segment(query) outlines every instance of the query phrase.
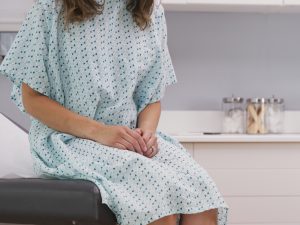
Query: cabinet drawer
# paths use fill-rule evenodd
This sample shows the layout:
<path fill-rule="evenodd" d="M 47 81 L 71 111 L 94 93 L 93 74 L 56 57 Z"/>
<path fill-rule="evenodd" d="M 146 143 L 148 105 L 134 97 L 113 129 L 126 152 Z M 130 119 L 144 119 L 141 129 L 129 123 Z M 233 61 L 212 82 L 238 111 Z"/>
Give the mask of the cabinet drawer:
<path fill-rule="evenodd" d="M 230 206 L 228 220 L 230 224 L 240 224 L 238 225 L 247 224 L 269 224 L 276 225 L 281 223 L 286 225 L 295 224 L 300 224 L 300 197 L 283 197 L 279 196 L 277 197 L 225 197 L 225 202 Z"/>
<path fill-rule="evenodd" d="M 193 147 L 194 149 L 193 143 L 180 143 L 184 146 L 183 147 L 187 149 L 194 158 L 194 152 Z"/>
<path fill-rule="evenodd" d="M 225 196 L 291 196 L 300 196 L 300 169 L 239 169 L 241 170 L 233 169 L 208 169 L 207 171 L 216 183 L 219 190 Z"/>
<path fill-rule="evenodd" d="M 252 224 L 246 223 L 230 223 L 227 225 L 300 225 L 297 223 L 274 223 L 276 224 L 272 223 L 250 223 Z"/>
<path fill-rule="evenodd" d="M 300 169 L 300 165 L 299 161 L 300 157 L 300 143 L 212 143 L 194 143 L 194 159 L 202 166 L 207 169 L 216 169 L 251 168 L 255 169 L 262 168 L 290 169 L 293 168 Z"/>

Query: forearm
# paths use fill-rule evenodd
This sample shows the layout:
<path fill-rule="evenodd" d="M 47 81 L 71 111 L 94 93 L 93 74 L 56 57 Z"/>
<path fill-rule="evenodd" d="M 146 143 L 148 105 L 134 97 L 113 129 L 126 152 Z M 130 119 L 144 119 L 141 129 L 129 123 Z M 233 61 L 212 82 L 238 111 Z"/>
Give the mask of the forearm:
<path fill-rule="evenodd" d="M 142 129 L 147 130 L 156 131 L 159 121 L 161 113 L 161 105 L 160 101 L 153 103 L 146 106 L 144 110 L 141 112 L 140 113 L 138 117 L 137 127 Z"/>
<path fill-rule="evenodd" d="M 101 129 L 101 127 L 105 125 L 87 117 L 82 116 L 67 109 L 57 102 L 43 95 L 23 94 L 23 104 L 26 111 L 28 113 L 49 127 L 55 130 L 73 135 L 79 137 L 94 140 L 95 134 L 97 130 Z"/>

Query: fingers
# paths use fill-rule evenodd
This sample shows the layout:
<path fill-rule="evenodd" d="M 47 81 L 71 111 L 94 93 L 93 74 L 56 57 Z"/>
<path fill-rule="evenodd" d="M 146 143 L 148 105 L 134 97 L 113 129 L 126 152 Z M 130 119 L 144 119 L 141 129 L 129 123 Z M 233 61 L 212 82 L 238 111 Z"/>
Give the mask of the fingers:
<path fill-rule="evenodd" d="M 127 150 L 135 151 L 134 148 L 134 147 L 130 142 L 125 139 L 121 137 L 118 141 L 117 143 L 121 144 L 126 147 Z"/>
<path fill-rule="evenodd" d="M 159 150 L 158 147 L 158 145 L 156 145 L 152 148 L 153 150 L 152 153 L 147 157 L 151 158 L 157 154 Z M 154 148 L 155 149 L 153 149 L 153 148 Z"/>
<path fill-rule="evenodd" d="M 157 141 L 157 137 L 155 135 L 151 135 L 153 136 L 150 136 L 149 140 L 147 142 L 147 149 L 149 150 L 151 146 L 154 146 L 155 145 Z"/>
<path fill-rule="evenodd" d="M 137 140 L 128 134 L 126 133 L 124 134 L 123 135 L 123 142 L 127 142 L 128 147 L 129 145 L 129 150 L 134 151 L 138 153 L 143 155 L 143 151 L 141 149 L 139 144 Z"/>
<path fill-rule="evenodd" d="M 133 140 L 138 142 L 139 148 L 139 150 L 143 152 L 147 151 L 147 148 L 146 143 L 143 139 L 141 135 L 127 127 L 125 128 L 128 134 L 132 137 L 133 137 Z"/>
<path fill-rule="evenodd" d="M 157 137 L 154 135 L 152 135 L 147 143 L 147 147 L 148 149 L 146 153 L 145 151 L 145 155 L 149 156 L 147 157 L 151 157 L 153 156 L 157 153 L 158 149 Z M 150 147 L 154 146 L 153 147 L 153 148 Z"/>
<path fill-rule="evenodd" d="M 154 134 L 152 132 L 148 131 L 143 134 L 143 138 L 145 142 L 145 143 L 149 142 L 149 140 Z M 149 147 L 148 145 L 147 148 Z"/>
<path fill-rule="evenodd" d="M 143 155 L 144 150 L 141 148 L 141 144 L 146 150 L 146 142 L 145 144 L 141 136 L 136 132 L 125 126 L 119 126 L 118 131 L 118 137 L 116 140 L 117 143 L 121 143 L 122 145 L 126 146 L 126 149 L 136 152 Z M 138 142 L 140 141 L 141 143 Z"/>
<path fill-rule="evenodd" d="M 145 156 L 151 158 L 158 153 L 159 150 L 158 147 L 157 139 L 156 134 L 150 131 L 144 132 L 139 128 L 133 130 L 128 127 L 124 126 L 120 127 L 119 128 L 119 138 L 116 139 L 116 145 L 118 148 L 133 151 Z M 143 133 L 143 135 L 140 134 Z"/>
<path fill-rule="evenodd" d="M 158 148 L 158 144 L 157 142 L 154 146 L 150 147 L 150 151 L 147 156 L 147 157 L 151 158 L 157 154 L 159 150 Z"/>
<path fill-rule="evenodd" d="M 140 128 L 136 128 L 135 131 L 139 133 L 141 136 L 143 132 L 142 131 Z"/>
<path fill-rule="evenodd" d="M 115 146 L 117 148 L 126 150 L 126 146 L 124 146 L 124 145 L 120 143 L 116 143 Z"/>

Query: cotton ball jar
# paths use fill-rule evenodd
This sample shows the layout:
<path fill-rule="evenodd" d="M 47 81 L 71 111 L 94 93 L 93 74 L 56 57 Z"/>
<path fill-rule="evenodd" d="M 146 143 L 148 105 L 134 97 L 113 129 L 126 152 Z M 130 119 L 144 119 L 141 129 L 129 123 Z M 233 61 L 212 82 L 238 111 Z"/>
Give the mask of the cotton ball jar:
<path fill-rule="evenodd" d="M 268 99 L 268 103 L 266 115 L 267 121 L 267 128 L 269 133 L 281 133 L 283 132 L 284 122 L 284 114 L 285 114 L 284 110 L 285 106 L 284 105 L 284 100 L 281 98 L 277 98 L 273 97 Z"/>
<path fill-rule="evenodd" d="M 244 133 L 244 120 L 245 116 L 244 115 L 243 102 L 243 98 L 237 97 L 232 96 L 232 97 L 223 98 L 223 110 L 224 114 L 222 128 L 222 133 L 233 134 L 239 134 Z"/>

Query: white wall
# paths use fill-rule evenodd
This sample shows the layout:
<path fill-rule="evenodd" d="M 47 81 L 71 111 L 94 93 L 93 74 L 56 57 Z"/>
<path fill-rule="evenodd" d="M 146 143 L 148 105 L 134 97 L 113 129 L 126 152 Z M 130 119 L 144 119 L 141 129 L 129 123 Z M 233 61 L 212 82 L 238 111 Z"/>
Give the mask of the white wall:
<path fill-rule="evenodd" d="M 167 12 L 167 16 L 169 36 L 169 46 L 178 78 L 178 84 L 170 89 L 165 100 L 165 105 L 167 109 L 203 110 L 207 109 L 214 110 L 219 109 L 222 96 L 229 96 L 233 93 L 244 97 L 269 96 L 273 94 L 285 98 L 288 110 L 300 110 L 300 93 L 299 89 L 300 83 L 300 14 L 294 14 L 216 13 L 199 13 Z"/>

